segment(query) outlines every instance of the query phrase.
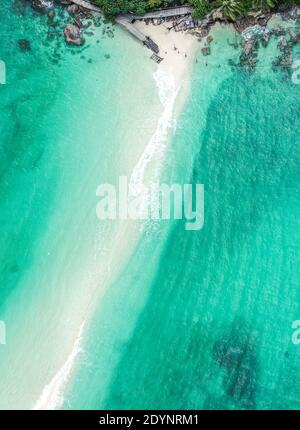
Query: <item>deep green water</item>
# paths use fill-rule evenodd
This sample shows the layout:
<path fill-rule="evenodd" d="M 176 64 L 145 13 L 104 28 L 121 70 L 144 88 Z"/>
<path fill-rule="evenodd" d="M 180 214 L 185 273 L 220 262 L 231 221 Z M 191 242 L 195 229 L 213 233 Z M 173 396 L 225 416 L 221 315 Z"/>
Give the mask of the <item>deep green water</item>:
<path fill-rule="evenodd" d="M 277 53 L 275 41 L 258 53 L 260 61 L 255 73 L 228 66 L 228 58 L 236 59 L 239 53 L 226 42 L 234 36 L 229 28 L 216 31 L 210 57 L 203 58 L 200 53 L 193 70 L 191 90 L 166 153 L 162 177 L 164 181 L 204 183 L 205 187 L 205 226 L 200 232 L 187 232 L 181 222 L 149 225 L 141 232 L 137 247 L 128 251 L 126 265 L 105 293 L 95 301 L 83 335 L 82 349 L 64 392 L 63 408 L 154 409 L 245 409 L 300 408 L 300 348 L 291 341 L 293 320 L 300 319 L 300 231 L 299 227 L 300 211 L 300 86 L 292 84 L 290 71 L 272 70 L 271 63 Z M 0 283 L 1 291 L 0 316 L 7 324 L 7 345 L 0 347 L 0 407 L 32 407 L 65 361 L 78 333 L 78 314 L 89 307 L 89 298 L 93 297 L 93 284 L 98 287 L 105 275 L 111 226 L 100 226 L 95 217 L 95 190 L 98 183 L 113 181 L 116 176 L 132 171 L 138 156 L 132 147 L 148 142 L 155 127 L 158 106 L 157 89 L 150 79 L 154 68 L 137 45 L 117 32 L 114 40 L 106 37 L 98 45 L 94 36 L 83 60 L 62 45 L 58 49 L 63 58 L 57 65 L 48 57 L 56 42 L 47 47 L 43 44 L 44 18 L 32 19 L 28 10 L 24 18 L 12 13 L 8 5 L 0 11 L 0 22 L 7 22 L 5 37 L 0 53 L 12 75 L 8 75 L 8 85 L 0 87 L 1 123 L 0 189 L 1 193 Z M 11 24 L 23 34 L 30 29 L 34 46 L 28 54 L 16 50 L 16 35 L 12 38 Z M 145 85 L 143 76 L 149 76 L 149 86 Z M 104 57 L 110 51 L 110 62 Z"/>
<path fill-rule="evenodd" d="M 204 230 L 199 233 L 187 233 L 181 224 L 175 227 L 165 243 L 147 303 L 138 320 L 133 335 L 124 349 L 105 403 L 106 407 L 143 408 L 292 408 L 299 408 L 299 348 L 291 343 L 291 323 L 299 313 L 299 205 L 299 132 L 299 91 L 278 76 L 267 79 L 235 73 L 223 83 L 208 109 L 208 122 L 201 136 L 195 136 L 201 149 L 195 158 L 193 169 L 193 182 L 206 184 L 206 222 Z M 185 115 L 190 126 L 195 123 L 197 104 L 194 93 L 192 106 L 188 107 Z M 188 141 L 187 123 L 177 137 Z"/>

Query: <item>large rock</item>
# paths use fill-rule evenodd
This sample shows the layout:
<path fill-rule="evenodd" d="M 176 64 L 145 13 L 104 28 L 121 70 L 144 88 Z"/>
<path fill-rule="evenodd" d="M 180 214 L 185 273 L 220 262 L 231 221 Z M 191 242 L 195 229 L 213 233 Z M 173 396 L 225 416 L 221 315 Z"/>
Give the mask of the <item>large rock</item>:
<path fill-rule="evenodd" d="M 68 24 L 65 29 L 64 32 L 64 36 L 67 43 L 79 46 L 83 44 L 84 42 L 84 40 L 81 34 L 80 29 L 77 25 Z"/>
<path fill-rule="evenodd" d="M 67 11 L 68 9 L 69 14 L 74 16 L 75 15 L 79 13 L 80 9 L 78 5 L 74 4 L 73 4 L 69 6 L 68 5 Z"/>
<path fill-rule="evenodd" d="M 199 31 L 200 37 L 204 38 L 202 37 L 207 37 L 209 33 L 209 28 L 201 28 L 200 33 Z"/>
<path fill-rule="evenodd" d="M 296 20 L 299 16 L 300 18 L 300 7 L 298 6 L 293 7 L 295 8 L 288 8 L 288 10 L 282 12 L 281 15 L 282 19 L 287 20 L 291 19 Z"/>
<path fill-rule="evenodd" d="M 281 37 L 278 43 L 278 49 L 279 47 L 280 51 L 284 51 L 283 52 L 288 48 L 288 45 L 289 47 L 287 39 L 283 37 Z"/>
<path fill-rule="evenodd" d="M 299 34 L 294 31 L 290 29 L 288 31 L 290 35 L 290 39 L 292 43 L 300 43 L 300 34 Z"/>
<path fill-rule="evenodd" d="M 247 40 L 244 46 L 244 54 L 248 56 L 249 55 L 253 52 L 252 51 L 255 41 L 254 39 L 251 39 Z"/>
<path fill-rule="evenodd" d="M 274 68 L 275 67 L 290 68 L 293 62 L 293 58 L 291 54 L 292 53 L 285 53 L 275 59 L 273 63 Z"/>
<path fill-rule="evenodd" d="M 262 36 L 261 41 L 261 43 L 263 47 L 267 47 L 268 44 L 272 34 L 273 33 L 269 32 L 267 34 L 267 32 Z"/>
<path fill-rule="evenodd" d="M 260 38 L 269 30 L 267 30 L 263 27 L 259 25 L 256 25 L 248 27 L 241 33 L 243 39 L 246 41 L 247 41 L 254 38 Z"/>
<path fill-rule="evenodd" d="M 55 17 L 55 11 L 52 9 L 48 11 L 47 15 L 50 20 L 53 20 Z"/>
<path fill-rule="evenodd" d="M 18 41 L 18 45 L 21 51 L 23 52 L 30 51 L 31 48 L 30 41 L 26 39 L 19 39 Z"/>
<path fill-rule="evenodd" d="M 205 56 L 210 55 L 211 52 L 210 47 L 203 47 L 201 50 L 203 55 Z"/>
<path fill-rule="evenodd" d="M 247 17 L 242 17 L 237 19 L 234 23 L 234 26 L 237 32 L 242 33 L 250 27 L 254 26 L 256 23 L 256 18 L 252 16 L 245 16 Z"/>
<path fill-rule="evenodd" d="M 37 11 L 42 13 L 52 8 L 53 8 L 54 4 L 53 0 L 32 0 L 32 7 Z"/>

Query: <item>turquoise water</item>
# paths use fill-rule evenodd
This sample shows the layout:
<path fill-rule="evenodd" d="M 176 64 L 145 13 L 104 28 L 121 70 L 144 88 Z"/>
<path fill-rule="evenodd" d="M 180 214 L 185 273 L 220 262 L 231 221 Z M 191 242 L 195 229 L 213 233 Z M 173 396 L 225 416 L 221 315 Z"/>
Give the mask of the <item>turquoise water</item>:
<path fill-rule="evenodd" d="M 290 72 L 272 69 L 271 63 L 277 53 L 275 42 L 259 52 L 260 63 L 254 73 L 228 66 L 228 59 L 237 60 L 239 52 L 227 43 L 235 39 L 229 28 L 215 30 L 211 57 L 198 56 L 198 63 L 194 64 L 190 92 L 167 150 L 161 176 L 167 182 L 192 182 L 205 184 L 205 227 L 200 232 L 187 232 L 181 222 L 148 224 L 139 232 L 138 241 L 124 242 L 124 251 L 117 262 L 113 245 L 120 230 L 112 223 L 100 224 L 95 216 L 96 188 L 100 182 L 114 182 L 120 174 L 130 174 L 155 129 L 160 106 L 156 86 L 152 77 L 155 67 L 136 43 L 115 28 L 113 40 L 102 31 L 109 25 L 103 23 L 88 40 L 89 48 L 81 52 L 66 48 L 59 38 L 48 41 L 44 17 L 33 17 L 30 11 L 12 13 L 9 1 L 0 12 L 0 22 L 5 23 L 0 56 L 7 64 L 7 85 L 0 87 L 1 121 L 0 185 L 2 233 L 0 241 L 1 318 L 7 324 L 7 344 L 0 347 L 0 408 L 31 408 L 67 360 L 83 320 L 87 320 L 83 333 L 82 347 L 67 383 L 61 386 L 63 401 L 57 403 L 61 408 L 108 409 L 168 408 L 181 409 L 300 408 L 299 347 L 291 342 L 291 323 L 300 317 L 299 273 L 300 261 L 299 241 L 300 189 L 299 183 L 300 86 L 292 85 Z M 19 52 L 16 40 L 30 34 L 31 52 Z M 11 27 L 18 29 L 11 38 Z"/>
<path fill-rule="evenodd" d="M 209 121 L 201 135 L 196 137 L 201 148 L 194 161 L 193 181 L 206 184 L 206 222 L 204 230 L 199 233 L 188 234 L 180 224 L 174 228 L 163 248 L 157 272 L 151 286 L 151 293 L 137 323 L 134 333 L 124 349 L 105 403 L 105 407 L 144 408 L 299 408 L 299 348 L 291 343 L 291 323 L 299 314 L 299 254 L 297 247 L 299 240 L 299 91 L 279 77 L 262 81 L 258 76 L 242 76 L 234 73 L 220 87 L 207 112 Z M 188 124 L 193 111 L 193 124 L 198 105 L 195 100 L 185 113 Z M 187 126 L 177 137 L 188 140 Z"/>
<path fill-rule="evenodd" d="M 227 67 L 227 58 L 236 59 L 237 53 L 223 43 L 231 32 L 223 29 L 215 38 L 215 45 L 207 66 L 200 56 L 194 70 L 191 95 L 180 119 L 169 155 L 176 167 L 176 179 L 186 180 L 189 174 L 194 183 L 204 183 L 206 191 L 205 226 L 201 232 L 186 232 L 181 223 L 176 224 L 162 244 L 159 236 L 145 239 L 122 277 L 108 296 L 93 324 L 83 360 L 83 368 L 79 371 L 69 398 L 71 407 L 124 409 L 155 408 L 227 409 L 254 408 L 299 408 L 298 396 L 300 385 L 298 374 L 299 348 L 291 342 L 291 324 L 299 314 L 299 253 L 296 246 L 299 241 L 299 88 L 291 84 L 290 76 L 280 71 L 273 72 L 270 65 L 276 54 L 273 44 L 264 53 L 269 63 L 252 74 Z M 89 394 L 85 399 L 80 395 L 83 386 Z M 149 285 L 146 301 L 141 305 L 145 296 L 145 284 Z M 126 331 L 130 321 L 130 334 Z"/>
<path fill-rule="evenodd" d="M 46 17 L 34 14 L 27 7 L 22 14 L 11 7 L 11 2 L 7 1 L 1 8 L 0 17 L 2 41 L 0 51 L 0 58 L 7 63 L 7 84 L 0 87 L 1 120 L 0 185 L 1 201 L 0 280 L 1 290 L 0 317 L 6 324 L 7 344 L 0 348 L 1 408 L 31 408 L 42 394 L 44 386 L 50 382 L 67 358 L 89 309 L 125 260 L 125 256 L 119 257 L 112 271 L 107 261 L 117 227 L 111 223 L 98 223 L 95 210 L 97 202 L 96 190 L 99 183 L 115 181 L 120 174 L 129 174 L 138 160 L 143 149 L 143 139 L 151 135 L 159 102 L 154 81 L 143 81 L 144 74 L 151 76 L 155 67 L 145 55 L 143 49 L 119 30 L 103 23 L 94 29 L 95 36 L 85 35 L 87 45 L 83 50 L 66 47 L 57 28 L 58 35 L 49 37 Z M 28 38 L 31 44 L 31 50 L 23 53 L 18 46 L 18 38 Z M 127 128 L 128 123 L 140 124 L 143 117 L 147 117 L 147 123 L 140 127 Z M 109 27 L 116 37 L 112 38 L 107 35 Z M 132 88 L 136 88 L 136 96 L 132 99 Z"/>

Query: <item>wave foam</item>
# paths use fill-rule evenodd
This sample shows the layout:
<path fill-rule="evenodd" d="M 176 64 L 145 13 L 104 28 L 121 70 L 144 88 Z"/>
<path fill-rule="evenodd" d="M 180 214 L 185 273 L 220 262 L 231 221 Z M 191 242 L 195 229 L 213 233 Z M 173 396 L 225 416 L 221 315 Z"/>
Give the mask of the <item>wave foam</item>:
<path fill-rule="evenodd" d="M 153 76 L 158 88 L 159 94 L 159 98 L 164 108 L 163 112 L 158 121 L 156 129 L 133 171 L 130 180 L 129 187 L 129 191 L 132 196 L 138 195 L 142 190 L 143 181 L 148 164 L 153 160 L 154 156 L 158 156 L 161 160 L 167 142 L 169 129 L 173 127 L 174 124 L 173 119 L 173 113 L 175 101 L 178 91 L 175 84 L 175 79 L 171 71 L 165 68 L 159 67 Z"/>
<path fill-rule="evenodd" d="M 71 352 L 68 358 L 64 364 L 56 374 L 48 385 L 45 386 L 42 393 L 40 397 L 36 403 L 31 410 L 50 410 L 59 409 L 62 405 L 64 401 L 63 393 L 69 379 L 75 360 L 77 356 L 82 350 L 81 346 L 83 329 L 84 329 L 85 322 L 84 321 L 80 327 L 78 335 L 74 344 Z"/>

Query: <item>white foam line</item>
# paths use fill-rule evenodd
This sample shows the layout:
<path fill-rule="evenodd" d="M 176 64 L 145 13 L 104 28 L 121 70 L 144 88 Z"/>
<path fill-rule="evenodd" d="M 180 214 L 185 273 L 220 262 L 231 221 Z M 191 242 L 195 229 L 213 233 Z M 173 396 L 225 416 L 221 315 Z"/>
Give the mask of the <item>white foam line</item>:
<path fill-rule="evenodd" d="M 74 343 L 73 348 L 69 356 L 64 364 L 56 374 L 48 385 L 45 386 L 42 393 L 40 397 L 31 410 L 50 410 L 59 409 L 62 405 L 64 401 L 63 393 L 69 379 L 77 356 L 82 350 L 81 346 L 83 329 L 84 329 L 85 322 L 84 321 L 80 327 L 78 335 Z"/>
<path fill-rule="evenodd" d="M 129 184 L 129 193 L 134 196 L 140 194 L 146 169 L 149 163 L 153 160 L 154 156 L 162 155 L 166 146 L 169 130 L 173 125 L 173 113 L 175 100 L 178 93 L 178 88 L 176 90 L 175 79 L 171 70 L 160 66 L 153 76 L 158 87 L 160 100 L 164 108 L 163 112 L 158 121 L 156 129 L 144 151 L 141 156 L 132 173 Z"/>

